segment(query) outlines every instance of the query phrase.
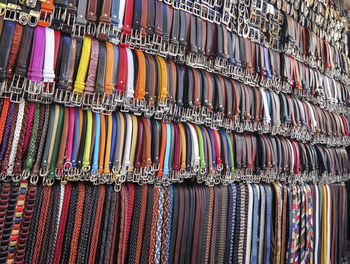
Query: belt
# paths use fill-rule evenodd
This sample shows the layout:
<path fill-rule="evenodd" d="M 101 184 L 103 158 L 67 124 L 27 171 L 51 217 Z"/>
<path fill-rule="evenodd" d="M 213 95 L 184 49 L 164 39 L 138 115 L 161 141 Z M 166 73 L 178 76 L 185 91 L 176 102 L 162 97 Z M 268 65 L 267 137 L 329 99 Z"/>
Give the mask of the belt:
<path fill-rule="evenodd" d="M 143 118 L 128 114 L 119 113 L 107 116 L 93 113 L 89 110 L 76 109 L 55 105 L 39 109 L 35 104 L 22 101 L 21 105 L 4 103 L 3 116 L 7 113 L 2 140 L 2 165 L 3 177 L 14 175 L 16 181 L 29 177 L 29 173 L 33 172 L 32 181 L 36 183 L 39 169 L 47 184 L 52 184 L 56 178 L 64 181 L 80 179 L 97 183 L 115 183 L 117 190 L 123 181 L 152 182 L 156 179 L 164 184 L 181 181 L 191 175 L 196 176 L 197 181 L 209 184 L 218 183 L 228 183 L 240 178 L 249 182 L 264 180 L 268 181 L 275 180 L 288 181 L 293 183 L 313 180 L 340 181 L 348 178 L 347 158 L 346 151 L 339 147 L 329 147 L 318 144 L 311 145 L 277 136 L 246 134 L 242 136 L 236 133 L 207 129 L 200 125 L 166 124 L 158 125 L 158 121 Z M 5 133 L 10 130 L 19 132 L 12 135 Z M 21 136 L 21 131 L 30 131 L 25 136 Z M 121 138 L 117 139 L 114 135 L 121 133 Z M 37 154 L 36 161 L 29 161 Z M 160 148 L 159 134 L 163 143 Z M 43 124 L 43 130 L 36 129 Z M 224 164 L 222 162 L 220 152 L 223 156 Z"/>
<path fill-rule="evenodd" d="M 162 186 L 123 184 L 120 193 L 113 192 L 112 186 L 96 186 L 80 183 L 55 184 L 51 186 L 33 185 L 22 179 L 21 183 L 2 183 L 0 204 L 4 207 L 3 226 L 1 236 L 2 260 L 17 260 L 31 261 L 37 259 L 58 262 L 71 258 L 82 260 L 92 257 L 98 261 L 104 260 L 111 262 L 121 257 L 112 250 L 117 241 L 122 251 L 126 248 L 125 261 L 132 261 L 144 257 L 151 258 L 153 262 L 163 259 L 172 263 L 177 260 L 189 258 L 197 262 L 207 257 L 222 262 L 227 258 L 228 262 L 240 261 L 269 262 L 271 257 L 277 259 L 280 250 L 280 262 L 292 262 L 302 260 L 343 260 L 345 251 L 343 230 L 346 224 L 346 192 L 344 184 L 297 184 L 289 186 L 275 183 L 271 184 L 244 184 L 209 187 L 193 183 Z M 317 237 L 321 237 L 319 252 L 312 248 Z M 121 208 L 121 220 L 111 221 Z M 90 256 L 80 255 L 78 249 L 86 249 Z M 179 254 L 168 258 L 167 252 L 169 246 L 169 254 L 178 250 Z M 334 214 L 333 205 L 339 205 L 338 217 Z M 107 238 L 100 247 L 96 247 L 100 238 Z M 43 230 L 47 236 L 40 235 L 37 231 Z M 45 216 L 45 221 L 38 221 L 40 216 Z M 311 230 L 316 230 L 314 239 Z M 319 215 L 323 216 L 321 220 L 315 218 Z M 73 244 L 76 239 L 78 233 L 80 238 Z M 27 243 L 25 250 L 22 243 Z M 288 224 L 288 229 L 282 226 Z"/>

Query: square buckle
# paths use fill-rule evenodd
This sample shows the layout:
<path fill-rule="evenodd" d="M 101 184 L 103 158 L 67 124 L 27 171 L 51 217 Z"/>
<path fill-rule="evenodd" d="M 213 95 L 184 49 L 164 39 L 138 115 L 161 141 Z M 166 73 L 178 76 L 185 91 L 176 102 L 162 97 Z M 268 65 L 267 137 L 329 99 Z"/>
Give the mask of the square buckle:
<path fill-rule="evenodd" d="M 109 33 L 110 29 L 110 25 L 108 22 L 108 24 L 103 22 L 99 22 L 97 28 L 97 38 L 101 40 L 106 40 L 107 37 Z"/>
<path fill-rule="evenodd" d="M 5 12 L 4 20 L 13 21 L 18 21 L 19 19 L 19 18 L 21 7 L 17 5 L 9 3 L 6 7 Z"/>
<path fill-rule="evenodd" d="M 40 94 L 43 84 L 43 82 L 37 82 L 29 80 L 29 81 L 28 85 L 24 87 L 24 90 L 29 94 L 34 94 L 32 95 Z"/>
<path fill-rule="evenodd" d="M 23 91 L 22 93 L 11 93 L 10 97 L 10 101 L 14 103 L 19 103 L 23 100 L 24 96 L 24 95 Z"/>
<path fill-rule="evenodd" d="M 66 33 L 73 33 L 74 29 L 75 22 L 76 18 L 75 11 L 73 10 L 69 10 L 68 8 L 66 16 L 64 20 L 61 24 L 61 30 Z"/>
<path fill-rule="evenodd" d="M 41 94 L 44 96 L 48 97 L 52 97 L 54 95 L 55 89 L 55 83 L 53 82 L 45 82 L 42 88 Z"/>
<path fill-rule="evenodd" d="M 81 106 L 83 97 L 84 96 L 80 93 L 78 93 L 74 91 L 73 92 L 71 96 L 70 101 L 73 106 Z"/>
<path fill-rule="evenodd" d="M 96 30 L 96 24 L 90 22 L 89 21 L 86 25 L 85 35 L 93 37 L 91 36 L 95 36 Z"/>
<path fill-rule="evenodd" d="M 40 19 L 38 23 L 38 25 L 46 27 L 49 27 L 51 24 L 53 17 L 53 13 L 54 13 L 52 9 L 41 9 L 40 12 Z"/>
<path fill-rule="evenodd" d="M 86 31 L 86 25 L 82 24 L 75 23 L 73 29 L 73 36 L 76 38 L 82 38 L 80 39 L 84 38 Z"/>
<path fill-rule="evenodd" d="M 67 94 L 66 91 L 67 90 L 60 89 L 56 89 L 55 92 L 54 97 L 54 101 L 58 103 L 64 103 L 66 99 Z"/>
<path fill-rule="evenodd" d="M 13 93 L 20 93 L 25 89 L 27 81 L 26 77 L 21 75 L 14 74 L 11 81 L 10 88 L 10 92 Z"/>

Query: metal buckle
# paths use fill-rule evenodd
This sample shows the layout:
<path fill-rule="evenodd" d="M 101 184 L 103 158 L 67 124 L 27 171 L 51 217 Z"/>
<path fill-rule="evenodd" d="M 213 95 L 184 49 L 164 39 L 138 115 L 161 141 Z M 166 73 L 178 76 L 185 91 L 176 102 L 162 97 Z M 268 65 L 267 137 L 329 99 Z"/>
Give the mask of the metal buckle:
<path fill-rule="evenodd" d="M 58 103 L 63 103 L 65 102 L 66 94 L 66 90 L 60 89 L 56 89 L 55 92 L 54 97 L 54 101 Z"/>
<path fill-rule="evenodd" d="M 67 9 L 67 13 L 65 18 L 63 22 L 61 24 L 61 30 L 66 33 L 73 33 L 73 31 L 75 23 L 76 18 L 75 11 L 70 9 Z"/>
<path fill-rule="evenodd" d="M 73 92 L 71 96 L 70 101 L 73 104 L 71 105 L 77 106 L 81 106 L 83 97 L 84 96 L 80 93 L 78 93 L 74 91 Z"/>
<path fill-rule="evenodd" d="M 97 38 L 101 40 L 106 40 L 107 37 L 109 33 L 110 27 L 110 25 L 106 23 L 100 21 L 98 24 L 97 29 Z"/>
<path fill-rule="evenodd" d="M 55 6 L 54 11 L 53 20 L 52 18 L 51 26 L 58 30 L 60 28 L 61 22 L 62 24 L 65 19 L 67 14 L 67 7 Z"/>
<path fill-rule="evenodd" d="M 91 36 L 94 36 L 96 32 L 96 24 L 89 22 L 86 24 L 85 35 Z"/>
<path fill-rule="evenodd" d="M 54 10 L 49 9 L 45 10 L 46 9 L 41 9 L 40 12 L 40 19 L 38 23 L 40 26 L 49 27 L 51 24 L 53 17 Z"/>
<path fill-rule="evenodd" d="M 10 92 L 15 93 L 21 93 L 24 89 L 26 86 L 27 80 L 25 76 L 14 74 L 11 81 L 10 88 Z M 1 90 L 2 92 L 2 89 Z"/>
<path fill-rule="evenodd" d="M 84 37 L 86 33 L 86 25 L 82 24 L 75 23 L 73 29 L 73 36 L 77 38 L 84 38 Z"/>
<path fill-rule="evenodd" d="M 92 110 L 97 113 L 101 113 L 103 108 L 102 105 L 102 103 L 103 99 L 99 93 L 94 93 L 92 99 Z"/>
<path fill-rule="evenodd" d="M 14 103 L 18 103 L 22 102 L 22 101 L 24 97 L 24 93 L 19 93 L 21 94 L 15 93 L 11 93 L 10 96 L 10 101 Z"/>
<path fill-rule="evenodd" d="M 54 94 L 55 90 L 55 82 L 45 82 L 43 85 L 41 93 L 44 96 L 52 96 Z"/>
<path fill-rule="evenodd" d="M 3 3 L 0 3 L 0 16 L 4 16 L 6 12 L 7 5 Z"/>
<path fill-rule="evenodd" d="M 28 94 L 37 95 L 35 94 L 40 94 L 43 84 L 43 82 L 37 82 L 29 80 L 29 81 L 28 85 L 24 87 L 24 89 Z"/>
<path fill-rule="evenodd" d="M 7 4 L 4 17 L 4 20 L 13 21 L 18 21 L 19 19 L 20 12 L 22 7 L 14 4 L 8 3 L 10 4 Z"/>

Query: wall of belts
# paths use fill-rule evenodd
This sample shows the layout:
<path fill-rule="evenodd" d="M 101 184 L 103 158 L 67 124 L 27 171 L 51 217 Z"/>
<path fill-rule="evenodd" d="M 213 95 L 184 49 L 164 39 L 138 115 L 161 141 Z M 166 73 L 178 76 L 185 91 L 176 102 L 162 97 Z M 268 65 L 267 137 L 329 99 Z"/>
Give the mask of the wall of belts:
<path fill-rule="evenodd" d="M 0 0 L 0 263 L 270 263 L 343 263 L 346 259 L 350 167 L 349 154 L 350 69 L 344 26 L 344 20 L 337 4 L 324 0 L 293 1 L 279 0 L 259 1 L 251 0 L 119 0 L 52 0 L 35 1 Z"/>

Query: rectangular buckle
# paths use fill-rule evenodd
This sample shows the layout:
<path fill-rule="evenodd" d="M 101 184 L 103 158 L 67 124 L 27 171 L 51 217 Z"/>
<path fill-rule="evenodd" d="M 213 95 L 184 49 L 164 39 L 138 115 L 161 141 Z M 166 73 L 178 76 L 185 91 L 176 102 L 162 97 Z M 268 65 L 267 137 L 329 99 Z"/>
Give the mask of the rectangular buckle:
<path fill-rule="evenodd" d="M 85 35 L 90 36 L 91 36 L 91 37 L 95 35 L 96 31 L 96 24 L 89 22 L 87 22 L 86 26 Z"/>
<path fill-rule="evenodd" d="M 210 7 L 210 8 L 214 8 L 215 4 L 215 0 L 202 0 L 201 3 L 206 5 Z"/>
<path fill-rule="evenodd" d="M 53 17 L 51 24 L 51 27 L 57 30 L 59 30 L 61 25 L 65 19 L 65 18 L 67 14 L 67 8 L 58 6 L 55 6 Z"/>
<path fill-rule="evenodd" d="M 221 18 L 222 16 L 220 12 L 214 11 L 213 10 L 214 14 L 214 22 L 219 25 L 221 24 Z"/>
<path fill-rule="evenodd" d="M 83 97 L 84 96 L 80 93 L 78 93 L 74 91 L 73 92 L 70 99 L 71 104 L 75 106 L 81 106 Z"/>
<path fill-rule="evenodd" d="M 196 1 L 193 2 L 193 7 L 192 12 L 195 16 L 200 17 L 200 11 L 201 13 L 200 9 L 201 11 L 201 6 L 200 2 Z"/>
<path fill-rule="evenodd" d="M 66 16 L 62 24 L 61 25 L 61 30 L 66 33 L 73 33 L 73 31 L 75 23 L 76 18 L 75 11 L 71 10 L 68 9 L 67 12 Z"/>
<path fill-rule="evenodd" d="M 193 12 L 194 2 L 191 0 L 185 0 L 185 11 L 191 14 L 193 14 Z"/>
<path fill-rule="evenodd" d="M 10 97 L 10 101 L 14 103 L 19 103 L 23 100 L 24 96 L 24 95 L 23 91 L 22 93 L 11 93 Z"/>
<path fill-rule="evenodd" d="M 227 29 L 228 24 L 229 26 L 231 16 L 230 15 L 230 14 L 227 10 L 223 10 L 223 13 L 221 19 L 221 23 L 227 26 L 226 27 Z"/>
<path fill-rule="evenodd" d="M 180 10 L 180 0 L 175 0 L 174 2 L 173 0 L 172 6 L 173 8 L 178 10 L 179 8 Z"/>
<path fill-rule="evenodd" d="M 53 9 L 41 9 L 40 12 L 40 19 L 38 23 L 38 25 L 46 27 L 49 27 L 51 24 L 53 17 Z"/>
<path fill-rule="evenodd" d="M 86 25 L 82 24 L 75 23 L 73 29 L 73 36 L 76 38 L 82 38 L 80 39 L 84 38 L 86 31 Z"/>
<path fill-rule="evenodd" d="M 0 16 L 4 16 L 7 8 L 7 5 L 3 3 L 0 3 Z"/>
<path fill-rule="evenodd" d="M 21 7 L 17 5 L 9 3 L 6 7 L 4 19 L 10 21 L 17 21 L 19 20 L 20 10 L 21 12 Z"/>
<path fill-rule="evenodd" d="M 25 76 L 14 74 L 11 81 L 10 87 L 10 91 L 13 93 L 21 93 L 23 91 L 26 86 L 27 80 Z"/>
<path fill-rule="evenodd" d="M 42 101 L 41 95 L 39 94 L 27 94 L 26 98 L 28 101 L 41 103 Z"/>
<path fill-rule="evenodd" d="M 44 83 L 44 84 L 42 88 L 41 94 L 44 96 L 48 97 L 52 97 L 54 95 L 55 89 L 55 82 L 48 82 Z"/>
<path fill-rule="evenodd" d="M 37 82 L 29 80 L 29 81 L 28 85 L 24 87 L 24 90 L 29 94 L 34 94 L 32 95 L 40 94 L 43 84 L 43 82 Z"/>
<path fill-rule="evenodd" d="M 98 26 L 97 27 L 97 38 L 101 40 L 106 40 L 108 34 L 110 29 L 110 24 L 105 23 L 103 22 L 99 22 Z"/>
<path fill-rule="evenodd" d="M 54 101 L 58 103 L 63 103 L 65 102 L 66 94 L 66 90 L 60 89 L 56 89 L 55 92 L 54 97 Z"/>

